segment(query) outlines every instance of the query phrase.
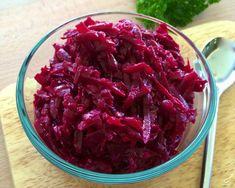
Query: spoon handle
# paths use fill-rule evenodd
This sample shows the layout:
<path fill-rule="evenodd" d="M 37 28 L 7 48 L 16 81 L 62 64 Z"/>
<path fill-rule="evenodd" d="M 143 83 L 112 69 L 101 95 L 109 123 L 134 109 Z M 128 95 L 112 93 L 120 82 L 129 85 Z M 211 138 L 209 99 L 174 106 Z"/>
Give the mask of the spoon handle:
<path fill-rule="evenodd" d="M 215 117 L 211 127 L 205 141 L 204 153 L 203 158 L 202 170 L 201 183 L 201 188 L 210 188 L 211 176 L 212 176 L 213 162 L 214 153 L 215 141 L 216 133 L 217 119 L 218 109 L 219 108 L 217 107 Z M 219 102 L 219 95 L 217 101 L 217 106 L 218 106 Z"/>

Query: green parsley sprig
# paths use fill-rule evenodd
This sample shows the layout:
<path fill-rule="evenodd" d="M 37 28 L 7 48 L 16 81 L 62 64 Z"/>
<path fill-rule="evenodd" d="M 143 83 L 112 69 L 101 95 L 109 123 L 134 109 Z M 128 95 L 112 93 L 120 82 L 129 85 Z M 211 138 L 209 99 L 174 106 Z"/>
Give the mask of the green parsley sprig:
<path fill-rule="evenodd" d="M 137 0 L 137 12 L 140 13 L 154 17 L 155 17 L 164 21 L 172 25 L 181 27 L 186 25 L 192 21 L 193 17 L 197 15 L 207 8 L 209 5 L 221 1 L 219 0 Z M 149 22 L 145 22 L 145 26 L 150 27 L 151 23 Z"/>

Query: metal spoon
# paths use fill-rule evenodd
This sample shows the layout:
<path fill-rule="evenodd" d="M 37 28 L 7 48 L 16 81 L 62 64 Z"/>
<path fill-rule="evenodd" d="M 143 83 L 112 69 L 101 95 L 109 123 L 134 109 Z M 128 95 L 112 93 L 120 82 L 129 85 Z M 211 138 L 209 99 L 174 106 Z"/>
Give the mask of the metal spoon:
<path fill-rule="evenodd" d="M 218 99 L 217 101 L 219 105 L 219 99 L 222 93 L 228 88 L 235 82 L 235 43 L 229 40 L 222 38 L 215 38 L 208 43 L 204 48 L 202 52 L 206 58 L 211 68 L 212 73 L 216 81 L 217 90 L 218 94 Z M 215 118 L 213 123 L 206 138 L 204 153 L 203 159 L 203 163 L 201 181 L 201 188 L 209 188 L 210 186 L 212 172 L 213 160 L 215 141 L 216 132 L 217 116 L 218 110 L 217 108 Z"/>

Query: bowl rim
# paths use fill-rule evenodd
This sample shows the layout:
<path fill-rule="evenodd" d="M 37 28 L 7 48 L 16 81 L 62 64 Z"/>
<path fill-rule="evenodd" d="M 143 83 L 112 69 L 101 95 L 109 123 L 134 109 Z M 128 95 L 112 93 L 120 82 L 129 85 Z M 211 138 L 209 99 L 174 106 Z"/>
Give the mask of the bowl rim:
<path fill-rule="evenodd" d="M 59 168 L 72 175 L 86 179 L 94 182 L 107 183 L 117 184 L 124 183 L 131 183 L 138 182 L 152 178 L 158 176 L 167 172 L 178 166 L 191 156 L 193 153 L 199 146 L 207 134 L 215 116 L 215 114 L 217 107 L 217 91 L 215 81 L 210 70 L 210 68 L 204 56 L 200 51 L 188 37 L 179 30 L 172 26 L 158 19 L 148 16 L 142 14 L 138 14 L 134 12 L 116 11 L 109 11 L 105 12 L 98 12 L 84 15 L 73 18 L 54 28 L 41 38 L 31 50 L 24 60 L 20 70 L 18 76 L 16 84 L 16 100 L 17 108 L 20 119 L 25 132 L 31 142 L 38 151 L 43 156 L 50 162 Z M 36 52 L 43 43 L 53 34 L 64 26 L 75 21 L 86 18 L 87 16 L 94 17 L 92 16 L 111 15 L 109 14 L 127 15 L 131 16 L 150 20 L 156 23 L 165 23 L 169 29 L 175 32 L 181 37 L 191 46 L 198 56 L 202 62 L 206 72 L 207 72 L 209 85 L 211 88 L 210 96 L 209 107 L 204 123 L 200 130 L 198 134 L 195 138 L 184 150 L 174 157 L 166 162 L 158 166 L 139 172 L 132 173 L 126 174 L 110 174 L 95 172 L 87 170 L 81 168 L 71 164 L 58 156 L 45 145 L 39 137 L 32 126 L 28 117 L 24 100 L 24 85 L 25 75 L 26 71 L 31 59 Z"/>

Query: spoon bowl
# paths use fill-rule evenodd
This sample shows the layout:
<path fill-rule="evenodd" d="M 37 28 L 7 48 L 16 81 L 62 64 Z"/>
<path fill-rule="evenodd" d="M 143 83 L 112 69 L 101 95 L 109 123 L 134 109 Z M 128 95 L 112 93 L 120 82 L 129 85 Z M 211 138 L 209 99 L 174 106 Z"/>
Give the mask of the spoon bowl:
<path fill-rule="evenodd" d="M 218 93 L 221 94 L 229 87 L 235 82 L 235 43 L 232 41 L 219 37 L 217 37 L 209 42 L 204 48 L 203 51 L 202 51 L 206 58 L 208 58 L 207 60 L 210 65 L 212 73 L 216 81 L 216 84 L 219 91 Z"/>

